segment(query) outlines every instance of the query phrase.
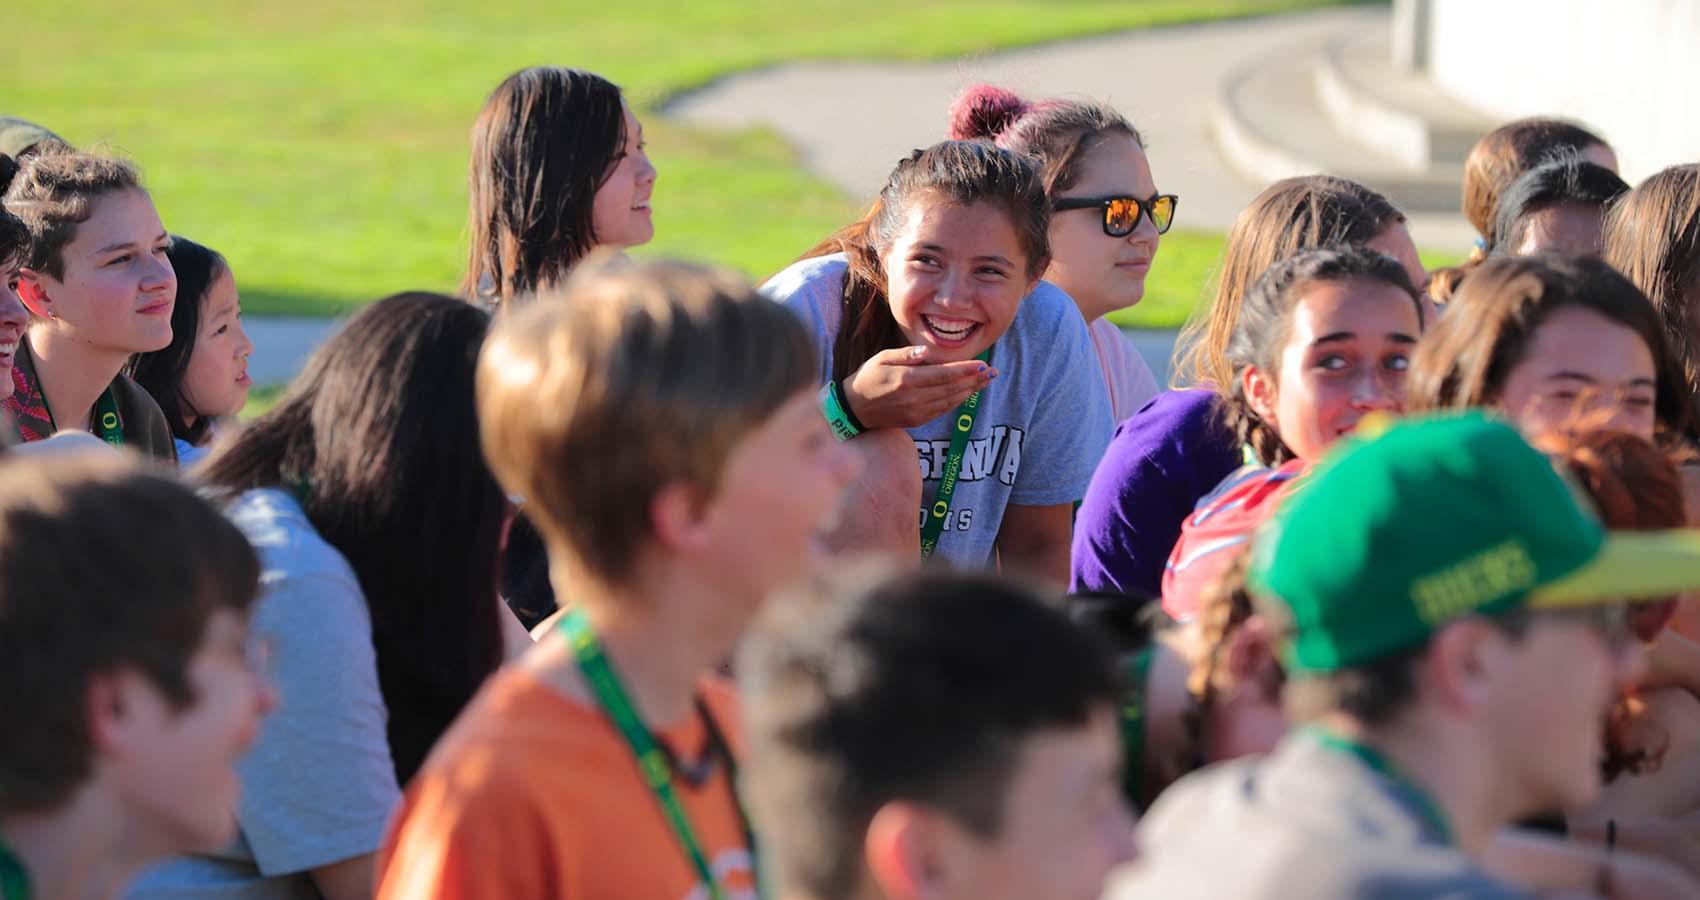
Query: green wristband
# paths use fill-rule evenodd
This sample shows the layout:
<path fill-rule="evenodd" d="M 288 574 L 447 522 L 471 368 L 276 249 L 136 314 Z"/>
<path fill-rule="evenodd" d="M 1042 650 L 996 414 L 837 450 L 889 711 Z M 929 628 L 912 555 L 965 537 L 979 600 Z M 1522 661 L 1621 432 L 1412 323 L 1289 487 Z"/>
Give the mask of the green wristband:
<path fill-rule="evenodd" d="M 845 442 L 858 435 L 861 431 L 841 403 L 836 383 L 830 381 L 821 388 L 818 396 L 822 412 L 837 439 Z"/>

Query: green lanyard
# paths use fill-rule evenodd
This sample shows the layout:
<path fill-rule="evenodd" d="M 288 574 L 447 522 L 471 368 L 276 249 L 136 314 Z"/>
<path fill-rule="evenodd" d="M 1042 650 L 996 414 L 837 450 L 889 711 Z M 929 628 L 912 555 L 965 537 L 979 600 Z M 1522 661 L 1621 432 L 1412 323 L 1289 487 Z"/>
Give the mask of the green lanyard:
<path fill-rule="evenodd" d="M 97 435 L 106 443 L 120 447 L 124 442 L 121 418 L 113 390 L 109 387 L 97 400 L 94 412 L 94 422 Z M 43 393 L 43 408 L 47 410 L 49 422 L 56 432 L 58 427 L 51 408 L 47 407 Z"/>
<path fill-rule="evenodd" d="M 1419 813 L 1444 844 L 1453 844 L 1453 835 L 1447 818 L 1428 792 L 1416 784 L 1381 753 L 1368 746 L 1318 727 L 1304 729 L 1325 747 L 1350 755 L 1391 782 L 1406 794 L 1416 806 Z"/>
<path fill-rule="evenodd" d="M 103 441 L 115 446 L 121 446 L 124 442 L 122 423 L 114 393 L 109 387 L 98 400 L 95 409 L 95 422 L 98 435 Z"/>
<path fill-rule="evenodd" d="M 603 711 L 624 737 L 637 761 L 641 776 L 656 798 L 677 839 L 706 887 L 710 900 L 726 900 L 726 896 L 717 883 L 709 863 L 671 784 L 672 768 L 663 752 L 639 717 L 581 609 L 576 609 L 561 617 L 558 628 L 568 641 L 580 669 Z M 753 842 L 748 849 L 751 854 L 751 871 L 756 871 Z"/>
<path fill-rule="evenodd" d="M 4 842 L 0 840 L 0 900 L 29 900 L 31 894 L 28 875 L 21 861 Z"/>
<path fill-rule="evenodd" d="M 1122 785 L 1125 798 L 1136 809 L 1142 809 L 1141 783 L 1144 766 L 1144 753 L 1146 722 L 1146 686 L 1154 653 L 1153 648 L 1147 647 L 1135 654 L 1126 666 L 1125 673 L 1130 682 L 1124 686 L 1126 691 L 1119 709 L 1119 717 L 1124 759 Z"/>
<path fill-rule="evenodd" d="M 951 506 L 968 440 L 977 416 L 981 394 L 978 390 L 963 402 L 956 412 L 948 453 L 934 500 L 928 516 L 921 529 L 920 538 L 921 558 L 926 561 L 934 554 Z M 982 362 L 989 360 L 989 348 L 975 358 Z"/>

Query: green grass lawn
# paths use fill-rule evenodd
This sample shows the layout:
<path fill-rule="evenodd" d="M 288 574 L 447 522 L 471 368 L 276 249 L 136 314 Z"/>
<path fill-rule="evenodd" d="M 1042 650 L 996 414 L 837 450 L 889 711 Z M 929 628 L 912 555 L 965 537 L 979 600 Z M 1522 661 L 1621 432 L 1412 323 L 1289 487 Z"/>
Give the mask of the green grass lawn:
<path fill-rule="evenodd" d="M 798 3 L 793 0 L 674 0 L 644 3 L 522 2 L 471 4 L 455 0 L 413 0 L 161 3 L 156 0 L 78 0 L 74 5 L 22 4 L 5 16 L 9 61 L 0 112 L 40 121 L 81 145 L 105 145 L 139 160 L 168 226 L 229 255 L 251 314 L 331 314 L 404 288 L 453 289 L 463 268 L 467 129 L 486 95 L 504 75 L 524 65 L 552 62 L 594 69 L 623 85 L 643 116 L 662 179 L 656 203 L 657 240 L 643 252 L 678 254 L 734 265 L 757 277 L 772 272 L 856 212 L 844 196 L 803 171 L 788 146 L 766 131 L 713 132 L 669 122 L 652 112 L 661 99 L 735 71 L 798 58 L 938 58 L 1121 29 L 1321 5 L 1331 0 L 868 0 Z M 1220 236 L 1176 234 L 1167 237 L 1148 298 L 1135 315 L 1145 324 L 1173 324 L 1196 300 Z"/>

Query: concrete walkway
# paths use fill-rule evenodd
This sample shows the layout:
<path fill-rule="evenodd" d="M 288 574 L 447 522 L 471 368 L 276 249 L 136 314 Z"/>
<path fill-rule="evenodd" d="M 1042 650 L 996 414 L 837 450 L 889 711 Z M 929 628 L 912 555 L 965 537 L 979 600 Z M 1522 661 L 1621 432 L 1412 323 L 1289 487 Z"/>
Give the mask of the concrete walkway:
<path fill-rule="evenodd" d="M 733 76 L 669 102 L 662 111 L 685 121 L 720 128 L 769 127 L 796 145 L 806 167 L 855 198 L 870 199 L 900 157 L 943 138 L 949 102 L 967 85 L 986 80 L 1031 97 L 1076 96 L 1108 102 L 1128 116 L 1144 134 L 1158 186 L 1181 196 L 1177 220 L 1182 227 L 1223 230 L 1264 185 L 1239 176 L 1224 160 L 1210 136 L 1210 115 L 1227 76 L 1248 62 L 1287 46 L 1313 42 L 1353 27 L 1387 27 L 1388 9 L 1359 7 L 1134 31 L 930 64 L 798 62 Z M 1466 250 L 1474 236 L 1460 215 L 1418 216 L 1411 226 L 1418 245 L 1441 250 Z"/>
<path fill-rule="evenodd" d="M 267 317 L 245 316 L 242 325 L 255 347 L 248 364 L 248 372 L 256 385 L 270 385 L 288 382 L 297 374 L 311 352 L 342 324 L 342 319 L 298 317 Z"/>

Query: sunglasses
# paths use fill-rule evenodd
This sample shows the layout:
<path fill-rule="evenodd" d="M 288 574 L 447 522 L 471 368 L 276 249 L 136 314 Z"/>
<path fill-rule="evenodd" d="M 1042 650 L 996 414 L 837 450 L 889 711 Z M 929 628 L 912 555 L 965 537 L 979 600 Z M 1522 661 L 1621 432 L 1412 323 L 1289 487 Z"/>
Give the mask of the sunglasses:
<path fill-rule="evenodd" d="M 1167 233 L 1172 223 L 1178 195 L 1154 195 L 1144 200 L 1128 196 L 1102 197 L 1060 198 L 1053 202 L 1053 212 L 1080 209 L 1101 209 L 1103 213 L 1103 229 L 1105 234 L 1112 237 L 1125 237 L 1136 229 L 1142 217 L 1148 216 L 1159 234 Z"/>

